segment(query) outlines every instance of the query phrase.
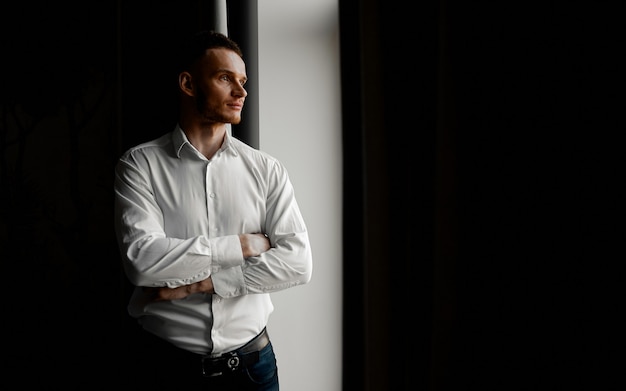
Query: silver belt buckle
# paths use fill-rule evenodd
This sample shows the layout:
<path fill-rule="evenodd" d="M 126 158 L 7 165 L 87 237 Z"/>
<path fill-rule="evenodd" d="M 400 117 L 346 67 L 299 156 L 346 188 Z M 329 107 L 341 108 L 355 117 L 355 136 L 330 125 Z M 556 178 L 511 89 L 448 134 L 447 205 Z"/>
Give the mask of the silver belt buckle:
<path fill-rule="evenodd" d="M 229 370 L 234 371 L 238 369 L 241 362 L 240 357 L 238 356 L 234 353 L 232 353 L 232 356 L 227 359 L 226 363 L 227 367 Z"/>

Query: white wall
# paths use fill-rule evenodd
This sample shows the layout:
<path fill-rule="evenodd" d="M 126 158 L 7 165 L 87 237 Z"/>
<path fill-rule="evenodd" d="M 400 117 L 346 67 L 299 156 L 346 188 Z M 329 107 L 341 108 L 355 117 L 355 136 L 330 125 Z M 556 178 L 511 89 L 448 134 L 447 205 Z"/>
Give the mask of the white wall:
<path fill-rule="evenodd" d="M 276 351 L 282 391 L 341 391 L 342 237 L 341 189 L 342 185 L 338 5 L 338 0 L 258 0 L 259 31 L 259 84 L 260 148 L 278 158 L 286 165 L 295 188 L 297 198 L 310 233 L 314 266 L 312 279 L 309 284 L 272 294 L 275 310 L 268 327 Z"/>

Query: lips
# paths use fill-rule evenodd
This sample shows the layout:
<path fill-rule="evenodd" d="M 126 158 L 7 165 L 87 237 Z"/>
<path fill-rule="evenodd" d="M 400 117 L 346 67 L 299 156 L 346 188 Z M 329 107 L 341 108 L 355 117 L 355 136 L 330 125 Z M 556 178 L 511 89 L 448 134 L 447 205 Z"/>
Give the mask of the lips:
<path fill-rule="evenodd" d="M 238 110 L 242 110 L 243 106 L 243 103 L 231 103 L 227 105 L 230 106 L 228 107 Z"/>

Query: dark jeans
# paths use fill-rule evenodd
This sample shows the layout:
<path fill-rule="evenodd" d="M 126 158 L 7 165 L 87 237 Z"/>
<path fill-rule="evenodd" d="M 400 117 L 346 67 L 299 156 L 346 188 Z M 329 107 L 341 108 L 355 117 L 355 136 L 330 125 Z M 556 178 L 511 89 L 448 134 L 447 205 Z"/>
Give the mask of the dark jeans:
<path fill-rule="evenodd" d="M 211 384 L 207 389 L 212 390 L 253 391 L 278 391 L 279 389 L 277 368 L 275 356 L 271 342 L 267 346 L 260 351 L 258 362 L 248 367 L 234 373 L 220 376 L 213 378 L 204 378 L 201 380 L 207 380 L 206 384 Z"/>
<path fill-rule="evenodd" d="M 123 359 L 122 379 L 129 379 L 130 384 L 125 384 L 136 389 L 166 390 L 180 389 L 192 386 L 200 390 L 231 391 L 279 391 L 278 372 L 275 355 L 271 342 L 260 351 L 258 361 L 235 372 L 215 377 L 203 377 L 201 366 L 201 356 L 178 348 L 146 332 L 141 330 L 132 344 L 135 345 Z M 128 383 L 122 380 L 121 384 Z"/>

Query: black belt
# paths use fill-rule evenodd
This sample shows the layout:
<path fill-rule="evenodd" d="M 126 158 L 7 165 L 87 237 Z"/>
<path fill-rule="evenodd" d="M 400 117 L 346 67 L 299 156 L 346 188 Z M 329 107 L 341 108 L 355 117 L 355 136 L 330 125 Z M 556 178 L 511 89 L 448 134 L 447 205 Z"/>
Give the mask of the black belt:
<path fill-rule="evenodd" d="M 203 356 L 201 360 L 203 377 L 211 377 L 223 375 L 234 372 L 248 365 L 258 362 L 260 350 L 267 346 L 270 341 L 265 327 L 262 332 L 253 339 L 240 348 L 231 352 L 224 353 L 217 357 L 213 357 L 209 355 Z"/>

